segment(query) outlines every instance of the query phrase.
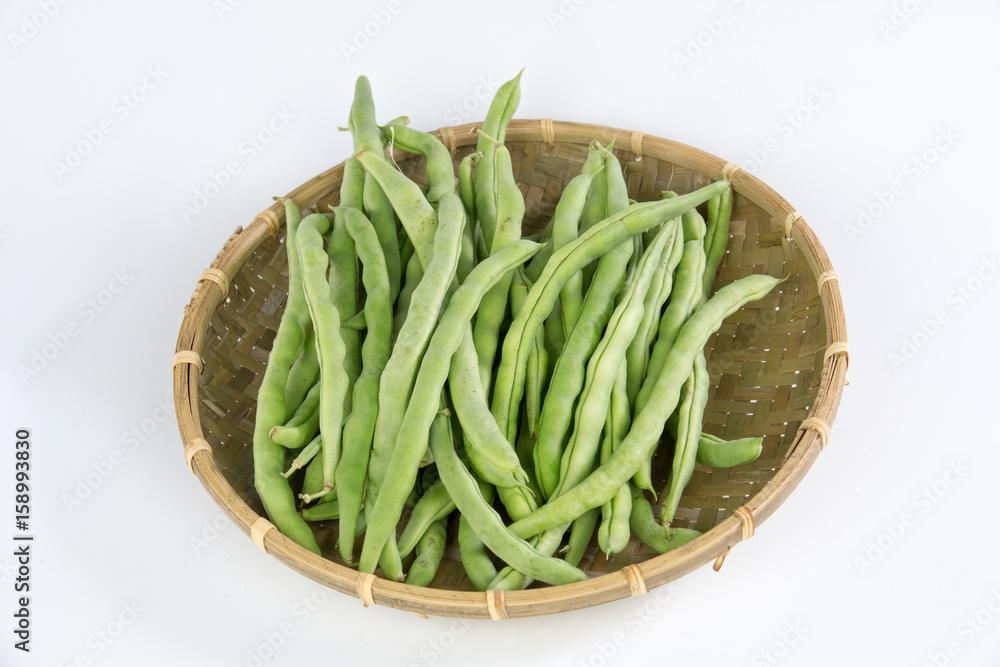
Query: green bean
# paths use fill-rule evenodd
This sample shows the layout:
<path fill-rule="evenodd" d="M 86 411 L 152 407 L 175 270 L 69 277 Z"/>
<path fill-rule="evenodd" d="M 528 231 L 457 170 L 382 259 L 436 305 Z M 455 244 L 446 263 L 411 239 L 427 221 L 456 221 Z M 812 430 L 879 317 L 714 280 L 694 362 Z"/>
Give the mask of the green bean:
<path fill-rule="evenodd" d="M 320 550 L 310 529 L 296 511 L 295 500 L 287 480 L 283 476 L 286 449 L 271 440 L 269 434 L 273 427 L 285 423 L 288 418 L 285 402 L 285 389 L 290 368 L 300 353 L 305 337 L 304 329 L 308 321 L 309 313 L 304 294 L 296 241 L 301 218 L 298 209 L 291 200 L 286 200 L 286 247 L 289 257 L 289 299 L 274 339 L 257 398 L 256 418 L 253 436 L 254 484 L 266 512 L 272 523 L 285 535 L 303 547 L 319 555 Z"/>
<path fill-rule="evenodd" d="M 319 420 L 320 384 L 316 382 L 309 391 L 305 399 L 285 425 L 272 427 L 269 436 L 274 442 L 287 448 L 294 449 L 302 447 L 318 432 Z"/>
<path fill-rule="evenodd" d="M 362 370 L 354 386 L 352 411 L 343 425 L 343 451 L 335 475 L 341 514 L 338 547 L 344 562 L 350 564 L 353 559 L 353 533 L 361 507 L 368 462 L 378 409 L 379 381 L 391 351 L 392 313 L 390 290 L 384 257 L 377 234 L 368 219 L 359 209 L 342 207 L 333 210 L 339 216 L 343 216 L 347 229 L 353 240 L 363 267 L 362 277 L 366 296 L 364 311 L 367 325 L 367 332 L 362 350 Z"/>
<path fill-rule="evenodd" d="M 463 566 L 469 579 L 477 590 L 482 591 L 486 590 L 498 573 L 486 546 L 473 531 L 465 515 L 460 515 L 459 526 L 459 544 L 461 560 Z M 484 501 L 488 506 L 492 499 L 492 491 L 488 497 L 484 496 Z"/>
<path fill-rule="evenodd" d="M 605 166 L 601 151 L 602 147 L 595 141 L 590 146 L 587 157 L 580 174 L 573 178 L 564 189 L 558 201 L 551 222 L 553 247 L 554 253 L 579 237 L 580 221 L 592 183 Z M 567 332 L 571 331 L 579 316 L 583 300 L 582 274 L 576 273 L 567 280 L 560 293 L 560 301 L 562 308 L 563 329 Z"/>
<path fill-rule="evenodd" d="M 381 128 L 382 134 L 395 146 L 407 152 L 425 157 L 426 175 L 429 187 L 426 198 L 431 204 L 437 203 L 445 193 L 457 194 L 455 169 L 449 151 L 442 142 L 432 135 L 403 125 L 386 125 Z"/>
<path fill-rule="evenodd" d="M 326 252 L 329 256 L 329 286 L 332 303 L 336 306 L 341 324 L 357 314 L 358 304 L 357 299 L 359 278 L 357 255 L 354 242 L 347 230 L 343 220 L 333 219 Z M 344 401 L 344 414 L 350 414 L 353 397 L 353 387 L 361 371 L 361 351 L 360 334 L 357 330 L 341 327 L 339 331 L 344 347 L 344 358 L 342 366 L 347 376 L 348 383 Z"/>
<path fill-rule="evenodd" d="M 437 572 L 445 550 L 447 519 L 443 518 L 434 522 L 427 530 L 421 538 L 417 546 L 417 557 L 411 565 L 406 577 L 406 583 L 415 586 L 429 586 Z"/>
<path fill-rule="evenodd" d="M 526 398 L 525 402 L 526 418 L 526 425 L 532 438 L 537 439 L 539 431 L 539 424 L 542 402 L 549 370 L 548 352 L 545 347 L 544 330 L 540 329 L 536 337 L 534 348 L 529 355 L 526 376 Z"/>
<path fill-rule="evenodd" d="M 585 380 L 586 361 L 590 358 L 600 341 L 602 332 L 610 317 L 614 306 L 614 296 L 622 287 L 622 270 L 632 253 L 632 243 L 626 240 L 599 260 L 594 280 L 584 302 L 580 318 L 566 342 L 553 370 L 550 384 L 560 390 L 547 392 L 540 416 L 538 439 L 534 456 L 536 474 L 543 496 L 547 498 L 552 495 L 558 481 L 559 462 L 572 420 L 574 407 Z"/>
<path fill-rule="evenodd" d="M 286 413 L 295 414 L 312 387 L 316 386 L 319 373 L 319 364 L 315 344 L 315 329 L 310 327 L 306 335 L 302 350 L 291 367 L 285 389 L 285 399 Z"/>
<path fill-rule="evenodd" d="M 702 433 L 697 446 L 697 462 L 702 465 L 715 468 L 733 467 L 751 462 L 757 459 L 762 451 L 762 437 L 750 437 L 729 441 Z"/>
<path fill-rule="evenodd" d="M 367 175 L 374 179 L 382 189 L 397 214 L 411 241 L 422 265 L 426 267 L 433 255 L 434 237 L 438 222 L 438 215 L 422 193 L 419 186 L 379 156 L 367 149 L 355 154 L 367 171 Z"/>
<path fill-rule="evenodd" d="M 684 528 L 666 529 L 656 521 L 650 503 L 639 489 L 632 487 L 632 507 L 630 519 L 630 525 L 632 530 L 641 541 L 661 554 L 681 546 L 701 536 L 700 532 L 692 529 Z"/>
<path fill-rule="evenodd" d="M 608 555 L 621 552 L 627 545 L 630 538 L 629 519 L 631 512 L 631 494 L 627 485 L 623 485 L 611 500 L 603 505 L 601 511 L 601 522 L 598 531 L 598 545 Z M 604 464 L 628 433 L 631 416 L 627 392 L 627 359 L 620 367 L 613 387 L 600 454 L 600 463 Z"/>
<path fill-rule="evenodd" d="M 532 283 L 536 281 L 540 275 L 546 263 L 554 251 L 551 237 L 545 243 L 541 250 L 535 255 L 525 268 L 525 275 Z"/>
<path fill-rule="evenodd" d="M 398 549 L 401 557 L 405 558 L 416 546 L 421 537 L 433 522 L 443 517 L 447 517 L 455 508 L 455 504 L 451 499 L 442 481 L 438 478 L 424 493 L 417 502 L 412 511 L 404 529 L 397 542 Z"/>
<path fill-rule="evenodd" d="M 322 439 L 322 435 L 316 435 L 294 458 L 289 469 L 281 474 L 287 479 L 292 474 L 306 465 L 321 451 Z"/>
<path fill-rule="evenodd" d="M 518 241 L 504 248 L 481 263 L 470 273 L 466 282 L 454 292 L 424 353 L 409 402 L 399 429 L 395 446 L 370 519 L 359 565 L 362 572 L 373 572 L 379 555 L 400 516 L 405 493 L 413 486 L 420 460 L 427 447 L 428 432 L 436 414 L 440 393 L 447 379 L 451 358 L 461 345 L 466 326 L 475 314 L 483 295 L 505 275 L 532 255 L 541 246 L 528 241 Z M 437 458 L 437 447 L 433 451 Z"/>
<path fill-rule="evenodd" d="M 476 150 L 484 155 L 478 162 L 474 186 L 477 218 L 486 248 L 490 250 L 493 246 L 493 237 L 497 219 L 497 209 L 496 192 L 494 188 L 494 164 L 493 157 L 496 147 L 503 144 L 507 125 L 515 112 L 520 100 L 520 81 L 521 71 L 517 76 L 501 85 L 494 96 L 479 134 Z"/>
<path fill-rule="evenodd" d="M 659 321 L 664 305 L 672 290 L 674 272 L 682 257 L 683 243 L 681 221 L 678 217 L 675 222 L 678 226 L 677 239 L 664 253 L 645 298 L 643 316 L 635 336 L 626 353 L 627 365 L 627 383 L 626 388 L 630 405 L 634 404 L 636 397 L 646 373 L 655 331 L 652 324 Z"/>
<path fill-rule="evenodd" d="M 414 250 L 413 245 L 408 236 L 405 229 L 400 228 L 399 233 L 400 261 L 404 272 L 414 254 Z"/>
<path fill-rule="evenodd" d="M 453 407 L 463 430 L 466 449 L 475 472 L 489 483 L 503 487 L 522 486 L 525 474 L 513 449 L 498 428 L 485 400 L 484 393 L 480 380 L 476 351 L 472 343 L 471 329 L 464 332 L 464 340 L 452 359 L 449 374 L 449 391 Z"/>
<path fill-rule="evenodd" d="M 303 508 L 302 513 L 302 517 L 308 521 L 315 521 L 334 520 L 339 518 L 339 503 L 336 499 L 328 500 L 324 497 L 324 502 L 318 503 L 314 506 Z"/>
<path fill-rule="evenodd" d="M 626 438 L 608 460 L 573 489 L 536 510 L 533 514 L 512 523 L 509 530 L 523 539 L 563 524 L 590 509 L 610 500 L 621 486 L 637 471 L 643 460 L 656 448 L 667 418 L 677 406 L 681 385 L 688 379 L 695 358 L 724 319 L 748 302 L 763 297 L 779 283 L 778 279 L 763 275 L 751 275 L 724 286 L 707 303 L 700 305 L 683 326 L 645 407 L 636 415 Z"/>
<path fill-rule="evenodd" d="M 564 557 L 567 562 L 577 566 L 585 554 L 593 537 L 594 531 L 600 517 L 600 512 L 598 508 L 593 508 L 574 520 L 571 526 L 568 542 L 568 548 Z"/>
<path fill-rule="evenodd" d="M 667 220 L 715 195 L 726 186 L 716 183 L 689 194 L 675 199 L 637 204 L 595 225 L 577 239 L 554 253 L 537 281 L 529 292 L 525 307 L 512 322 L 504 339 L 501 360 L 495 384 L 492 411 L 498 423 L 512 441 L 516 436 L 517 414 L 523 391 L 526 360 L 538 328 L 551 310 L 564 283 L 584 266 L 631 236 Z"/>
<path fill-rule="evenodd" d="M 729 226 L 733 202 L 733 188 L 729 187 L 719 195 L 708 202 L 708 212 L 707 229 L 705 239 L 706 263 L 703 281 L 703 300 L 707 300 L 711 293 L 711 289 L 715 280 L 718 269 L 725 254 L 729 236 Z M 724 175 L 720 180 L 728 185 L 728 181 Z"/>
<path fill-rule="evenodd" d="M 364 331 L 367 326 L 364 316 L 364 312 L 362 310 L 342 323 L 342 329 L 351 329 L 357 331 Z"/>
<path fill-rule="evenodd" d="M 318 496 L 323 492 L 323 478 L 322 469 L 323 461 L 321 456 L 315 456 L 306 466 L 306 470 L 303 481 L 300 498 Z M 332 495 L 337 494 L 335 489 L 322 498 L 326 500 Z"/>
<path fill-rule="evenodd" d="M 703 350 L 695 357 L 693 371 L 683 387 L 679 411 L 679 425 L 669 484 L 660 517 L 661 524 L 668 526 L 674 517 L 682 494 L 693 474 L 704 411 L 707 401 L 710 380 Z"/>
<path fill-rule="evenodd" d="M 677 269 L 675 285 L 671 299 L 660 321 L 657 338 L 652 350 L 647 370 L 647 375 L 637 395 L 635 403 L 635 412 L 640 411 L 645 405 L 662 368 L 667 355 L 674 343 L 682 325 L 700 302 L 702 291 L 702 275 L 705 263 L 705 255 L 700 239 L 688 239 L 685 243 L 682 257 Z"/>
<path fill-rule="evenodd" d="M 475 151 L 466 155 L 460 162 L 458 173 L 458 184 L 460 196 L 461 196 L 468 220 L 472 221 L 476 218 L 475 201 L 474 167 L 480 158 L 482 158 L 482 153 Z M 468 227 L 471 231 L 472 226 Z"/>
<path fill-rule="evenodd" d="M 432 439 L 431 443 L 442 479 L 461 514 L 477 537 L 492 551 L 511 566 L 535 579 L 555 585 L 586 580 L 586 574 L 562 560 L 542 556 L 526 542 L 510 533 L 500 516 L 484 498 L 474 477 L 462 463 L 454 450 L 445 439 Z M 470 563 L 466 563 L 466 570 L 479 588 L 482 578 L 470 570 Z M 463 548 L 463 563 L 465 553 Z"/>
<path fill-rule="evenodd" d="M 629 342 L 633 339 L 643 314 L 644 295 L 649 288 L 652 277 L 664 254 L 664 249 L 673 244 L 680 231 L 676 220 L 671 220 L 661 226 L 653 244 L 647 249 L 636 271 L 636 278 L 628 288 L 628 292 L 612 314 L 605 335 L 598 344 L 587 366 L 585 384 L 575 411 L 573 431 L 562 456 L 558 483 L 552 497 L 557 497 L 572 489 L 591 472 L 599 446 L 601 431 L 608 413 L 612 387 L 623 363 Z"/>
<path fill-rule="evenodd" d="M 593 179 L 581 217 L 579 233 L 581 234 L 600 221 L 626 208 L 629 204 L 626 185 L 621 165 L 611 150 L 615 141 L 614 140 L 602 151 L 604 162 L 603 176 Z M 582 271 L 584 289 L 588 290 L 593 283 L 593 274 L 597 267 L 592 263 L 584 267 Z"/>
<path fill-rule="evenodd" d="M 465 221 L 461 203 L 456 196 L 445 196 L 440 204 L 441 222 L 435 233 L 433 256 L 413 294 L 405 320 L 395 340 L 391 354 L 380 379 L 379 402 L 368 472 L 369 482 L 365 508 L 370 524 L 378 494 L 388 469 L 420 359 L 435 327 L 445 296 L 451 285 L 460 252 L 461 228 Z M 381 568 L 392 578 L 402 571 L 393 534 L 385 543 L 386 552 Z"/>
<path fill-rule="evenodd" d="M 495 147 L 494 155 L 494 189 L 496 205 L 496 218 L 491 250 L 492 255 L 520 238 L 522 221 L 525 209 L 524 198 L 514 179 L 509 153 L 503 145 Z M 473 339 L 477 355 L 481 381 L 485 396 L 488 402 L 494 358 L 498 345 L 500 327 L 508 311 L 509 293 L 513 272 L 502 278 L 492 290 L 485 295 L 475 319 L 473 330 Z"/>
<path fill-rule="evenodd" d="M 341 444 L 341 427 L 343 419 L 345 397 L 348 390 L 349 379 L 344 367 L 346 350 L 340 327 L 340 317 L 331 297 L 331 286 L 325 275 L 331 262 L 323 247 L 323 235 L 330 226 L 329 218 L 315 213 L 302 220 L 296 241 L 302 264 L 302 279 L 306 300 L 316 333 L 316 342 L 321 367 L 320 410 L 320 430 L 324 435 L 322 451 L 324 494 L 333 488 L 335 470 L 340 456 Z"/>
<path fill-rule="evenodd" d="M 491 590 L 502 590 L 506 591 L 521 590 L 527 587 L 535 579 L 528 573 L 522 572 L 512 565 L 508 565 L 498 572 L 487 588 Z M 563 526 L 558 530 L 551 530 L 529 541 L 530 546 L 538 554 L 544 557 L 552 557 L 558 549 L 567 526 Z M 566 562 L 566 564 L 575 567 L 573 564 Z"/>
<path fill-rule="evenodd" d="M 406 320 L 412 295 L 421 281 L 424 273 L 419 257 L 414 253 L 409 259 L 406 265 L 405 277 L 396 302 L 393 329 L 393 338 L 397 336 Z"/>
<path fill-rule="evenodd" d="M 362 186 L 362 204 L 378 236 L 387 268 L 391 293 L 391 300 L 395 301 L 400 288 L 402 268 L 396 231 L 396 219 L 389 201 L 379 182 L 365 177 Z M 381 134 L 376 121 L 374 103 L 369 80 L 364 76 L 359 76 L 356 82 L 354 98 L 351 106 L 348 125 L 354 141 L 354 153 L 368 151 L 377 157 L 388 167 Z M 354 189 L 349 189 L 349 195 L 346 201 L 342 190 L 341 205 L 362 208 L 353 196 Z M 345 182 L 348 182 L 348 169 L 356 170 L 349 160 L 344 175 Z"/>
<path fill-rule="evenodd" d="M 459 282 L 464 282 L 468 275 L 474 267 L 477 262 L 474 234 L 474 224 L 470 218 L 468 223 L 463 228 L 461 247 L 461 252 L 456 272 L 456 276 Z"/>

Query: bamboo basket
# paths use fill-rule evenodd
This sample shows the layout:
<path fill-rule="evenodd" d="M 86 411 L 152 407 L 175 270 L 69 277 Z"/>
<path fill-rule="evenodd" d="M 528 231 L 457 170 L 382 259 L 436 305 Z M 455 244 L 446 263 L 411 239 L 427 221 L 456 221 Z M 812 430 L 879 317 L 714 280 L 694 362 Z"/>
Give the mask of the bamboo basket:
<path fill-rule="evenodd" d="M 615 142 L 615 152 L 623 164 L 630 197 L 640 201 L 654 199 L 665 189 L 688 193 L 728 173 L 735 189 L 729 246 L 718 274 L 716 287 L 755 272 L 788 278 L 769 295 L 730 316 L 705 347 L 713 386 L 705 415 L 705 431 L 724 437 L 763 436 L 763 453 L 755 462 L 727 470 L 698 467 L 685 491 L 674 525 L 693 527 L 705 535 L 661 556 L 633 537 L 627 549 L 608 559 L 593 543 L 579 566 L 591 576 L 586 582 L 509 592 L 476 592 L 460 567 L 455 524 L 449 526 L 449 545 L 432 587 L 420 588 L 358 572 L 344 565 L 336 552 L 336 522 L 312 524 L 324 557 L 314 555 L 278 532 L 266 518 L 253 484 L 252 437 L 257 392 L 286 296 L 287 280 L 282 206 L 277 203 L 262 211 L 247 228 L 238 227 L 200 278 L 182 321 L 173 366 L 174 401 L 187 464 L 231 520 L 261 549 L 312 580 L 365 601 L 421 614 L 498 620 L 572 610 L 644 593 L 713 561 L 717 570 L 732 547 L 750 536 L 792 492 L 828 442 L 846 378 L 848 359 L 846 323 L 837 277 L 822 245 L 799 213 L 768 186 L 731 163 L 694 148 L 636 131 L 544 119 L 511 121 L 506 137 L 516 178 L 526 198 L 525 229 L 539 230 L 551 215 L 565 184 L 580 172 L 590 141 Z M 304 183 L 288 195 L 304 210 L 324 210 L 338 201 L 343 162 Z M 435 133 L 451 151 L 456 163 L 476 146 L 470 125 L 442 128 Z M 398 167 L 423 183 L 423 158 L 396 151 Z M 654 461 L 654 480 L 663 490 L 669 468 L 669 446 Z"/>

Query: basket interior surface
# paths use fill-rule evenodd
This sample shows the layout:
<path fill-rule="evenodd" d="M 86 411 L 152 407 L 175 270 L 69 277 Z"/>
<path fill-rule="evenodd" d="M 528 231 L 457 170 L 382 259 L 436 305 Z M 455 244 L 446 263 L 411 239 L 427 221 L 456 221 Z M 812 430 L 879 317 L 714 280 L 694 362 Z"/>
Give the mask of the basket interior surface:
<path fill-rule="evenodd" d="M 800 425 L 817 397 L 828 332 L 815 277 L 804 255 L 784 240 L 783 225 L 736 189 L 728 250 L 717 277 L 715 288 L 756 272 L 786 278 L 771 294 L 731 315 L 707 344 L 706 351 L 712 386 L 704 421 L 704 431 L 727 438 L 763 436 L 763 452 L 756 462 L 730 469 L 708 469 L 699 465 L 683 496 L 674 525 L 708 531 L 759 492 L 780 467 Z M 204 365 L 198 382 L 200 422 L 216 465 L 236 493 L 257 513 L 265 515 L 253 483 L 252 438 L 257 393 L 286 297 L 287 265 L 283 230 L 276 236 L 266 236 L 231 280 L 228 296 L 212 314 L 202 350 Z M 542 229 L 549 219 L 564 187 L 580 171 L 587 154 L 587 143 L 508 140 L 514 172 L 526 200 L 525 234 Z M 624 166 L 630 197 L 639 201 L 656 199 L 662 191 L 690 192 L 709 183 L 710 178 L 649 154 L 638 158 L 626 148 L 614 150 Z M 607 558 L 593 542 L 579 567 L 593 575 L 614 571 L 659 555 L 634 538 L 623 552 Z M 457 545 L 457 523 L 453 520 L 444 559 L 432 587 L 453 590 L 475 590 L 461 567 Z M 336 521 L 312 524 L 324 557 L 342 564 L 336 549 Z M 671 440 L 666 436 L 654 461 L 654 483 L 664 497 L 671 456 Z M 398 161 L 401 170 L 423 183 L 423 159 L 403 156 Z M 321 211 L 338 200 L 337 190 L 322 196 L 314 208 Z M 455 166 L 474 146 L 459 146 L 454 155 Z"/>

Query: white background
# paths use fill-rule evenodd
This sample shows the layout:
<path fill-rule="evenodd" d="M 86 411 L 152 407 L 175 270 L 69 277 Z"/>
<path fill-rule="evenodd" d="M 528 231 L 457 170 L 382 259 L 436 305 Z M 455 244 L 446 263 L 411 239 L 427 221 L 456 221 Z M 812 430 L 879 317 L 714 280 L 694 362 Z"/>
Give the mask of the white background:
<path fill-rule="evenodd" d="M 1000 52 L 996 37 L 1000 8 L 995 2 L 587 2 L 421 3 L 343 2 L 246 0 L 226 12 L 221 2 L 13 1 L 1 6 L 0 127 L 0 279 L 4 295 L 0 492 L 1 543 L 13 535 L 13 443 L 18 426 L 32 431 L 32 654 L 12 650 L 13 583 L 11 548 L 0 546 L 0 665 L 253 665 L 257 653 L 270 665 L 665 664 L 766 665 L 765 650 L 794 665 L 988 665 L 1000 649 L 1000 580 L 996 565 L 997 402 L 995 338 L 1000 282 L 994 265 L 1000 245 L 996 211 Z M 183 311 L 196 280 L 232 231 L 285 192 L 349 155 L 345 124 L 355 76 L 371 77 L 380 120 L 406 113 L 421 130 L 481 119 L 488 103 L 474 98 L 481 81 L 504 81 L 524 67 L 519 115 L 617 125 L 679 140 L 749 167 L 803 212 L 840 273 L 853 357 L 833 441 L 792 497 L 715 573 L 707 566 L 660 592 L 587 610 L 506 623 L 424 620 L 323 590 L 257 550 L 236 528 L 210 529 L 222 515 L 185 466 L 174 420 L 157 406 L 171 397 L 170 362 Z M 231 160 L 240 170 L 190 221 L 181 213 Z M 56 166 L 106 119 L 113 129 L 68 173 Z M 75 332 L 35 376 L 22 377 L 34 354 L 75 324 Z M 262 150 L 252 155 L 243 142 L 267 127 L 276 111 L 292 117 Z M 392 19 L 364 44 L 355 31 L 390 14 Z M 301 601 L 312 596 L 322 602 L 306 615 Z M 877 213 L 859 226 L 861 208 Z M 142 97 L 130 110 L 119 98 Z"/>

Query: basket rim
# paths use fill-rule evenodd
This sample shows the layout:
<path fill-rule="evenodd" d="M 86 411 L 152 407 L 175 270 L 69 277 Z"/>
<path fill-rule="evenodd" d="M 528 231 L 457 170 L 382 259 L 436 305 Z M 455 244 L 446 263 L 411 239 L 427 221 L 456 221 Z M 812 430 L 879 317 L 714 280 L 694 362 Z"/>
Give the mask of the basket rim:
<path fill-rule="evenodd" d="M 225 300 L 230 276 L 242 268 L 250 254 L 267 236 L 279 233 L 285 213 L 278 201 L 257 215 L 247 227 L 239 226 L 225 243 L 208 269 L 200 275 L 180 327 L 172 369 L 173 395 L 178 426 L 189 467 L 227 516 L 264 551 L 293 569 L 323 585 L 366 601 L 419 614 L 496 620 L 539 615 L 582 608 L 644 593 L 714 561 L 717 570 L 732 547 L 754 534 L 754 527 L 764 522 L 791 494 L 827 443 L 842 396 L 848 366 L 846 321 L 839 284 L 828 254 L 803 217 L 791 204 L 757 177 L 712 154 L 678 142 L 633 130 L 551 119 L 513 119 L 508 126 L 506 140 L 588 144 L 594 139 L 626 148 L 640 161 L 643 155 L 663 159 L 713 179 L 726 172 L 736 190 L 785 225 L 784 246 L 794 245 L 804 257 L 817 282 L 826 325 L 827 345 L 818 390 L 808 417 L 798 428 L 785 459 L 772 478 L 745 505 L 692 542 L 639 563 L 577 583 L 502 593 L 422 588 L 364 574 L 310 552 L 276 530 L 241 499 L 218 470 L 201 428 L 198 384 L 200 353 L 213 312 Z M 339 185 L 346 159 L 287 193 L 306 209 Z M 472 130 L 479 122 L 443 127 L 433 132 L 452 151 L 477 142 Z M 409 159 L 413 155 L 394 149 L 395 160 Z"/>

